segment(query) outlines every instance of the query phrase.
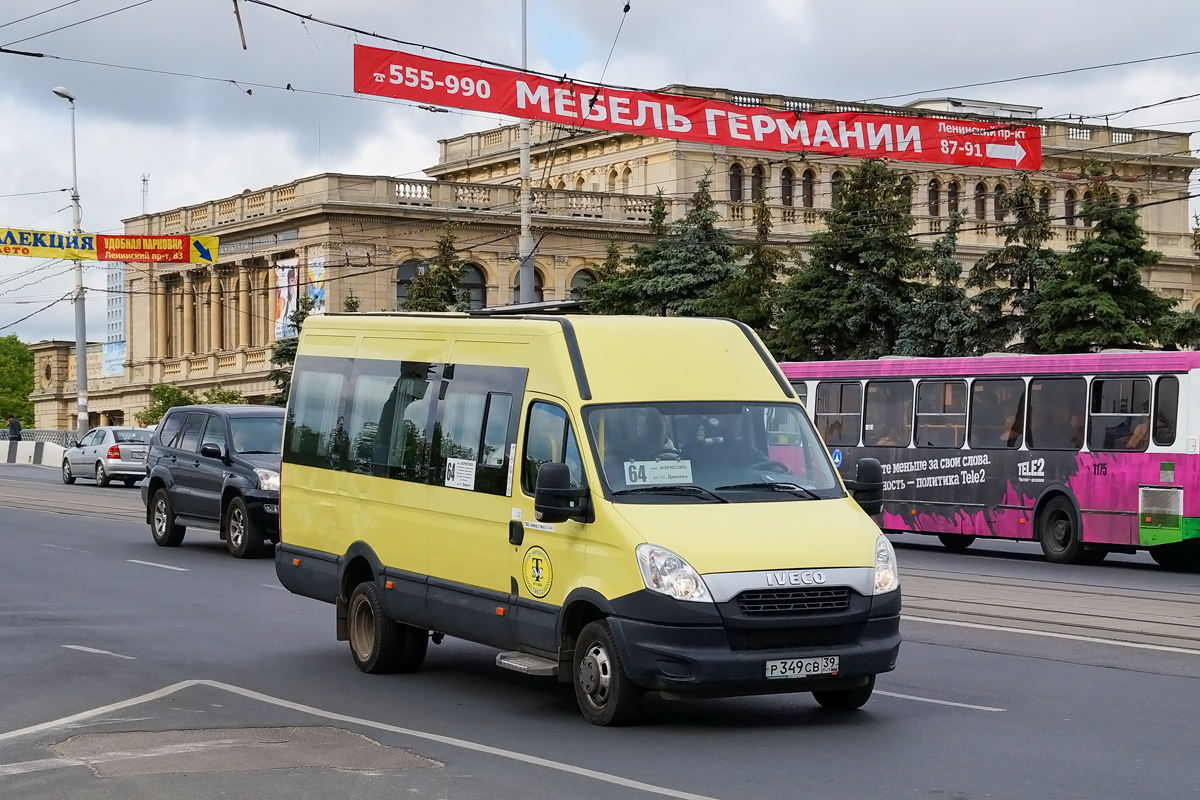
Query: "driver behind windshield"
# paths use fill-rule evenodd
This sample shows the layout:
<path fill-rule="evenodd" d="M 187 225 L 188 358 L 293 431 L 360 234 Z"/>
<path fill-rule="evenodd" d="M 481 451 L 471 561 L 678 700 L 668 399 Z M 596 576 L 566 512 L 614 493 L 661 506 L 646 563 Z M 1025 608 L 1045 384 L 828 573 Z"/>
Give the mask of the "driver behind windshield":
<path fill-rule="evenodd" d="M 744 413 L 715 416 L 703 418 L 696 429 L 694 439 L 684 447 L 683 456 L 693 461 L 702 469 L 706 467 L 742 468 L 755 466 L 771 460 L 754 443 L 748 434 L 748 427 L 744 422 Z"/>

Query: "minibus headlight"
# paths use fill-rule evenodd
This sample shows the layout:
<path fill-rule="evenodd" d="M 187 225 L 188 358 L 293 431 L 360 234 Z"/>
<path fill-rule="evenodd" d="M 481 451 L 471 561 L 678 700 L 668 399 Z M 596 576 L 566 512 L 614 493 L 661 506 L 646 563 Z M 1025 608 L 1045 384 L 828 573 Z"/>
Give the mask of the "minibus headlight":
<path fill-rule="evenodd" d="M 875 551 L 874 586 L 874 594 L 879 595 L 895 590 L 899 587 L 900 581 L 894 548 L 886 536 L 882 535 L 877 536 Z"/>
<path fill-rule="evenodd" d="M 667 549 L 652 544 L 641 544 L 636 547 L 636 557 L 646 587 L 651 590 L 665 594 L 679 600 L 701 602 L 711 602 L 711 597 L 701 577 L 682 557 Z"/>
<path fill-rule="evenodd" d="M 279 491 L 280 486 L 279 479 L 279 472 L 272 470 L 257 468 L 254 471 L 257 477 L 259 488 L 265 491 Z"/>

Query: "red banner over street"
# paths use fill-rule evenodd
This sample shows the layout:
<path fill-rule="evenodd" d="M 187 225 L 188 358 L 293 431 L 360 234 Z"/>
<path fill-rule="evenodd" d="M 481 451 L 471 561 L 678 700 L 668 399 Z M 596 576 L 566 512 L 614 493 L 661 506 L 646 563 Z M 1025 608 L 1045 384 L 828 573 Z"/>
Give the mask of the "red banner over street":
<path fill-rule="evenodd" d="M 637 134 L 741 148 L 958 165 L 1031 170 L 1041 168 L 1041 128 L 1005 123 L 852 112 L 836 113 L 782 111 L 687 96 L 596 87 L 566 79 L 554 79 L 514 71 L 441 60 L 359 45 L 354 46 L 354 91 L 360 93 L 544 121 L 590 129 Z"/>

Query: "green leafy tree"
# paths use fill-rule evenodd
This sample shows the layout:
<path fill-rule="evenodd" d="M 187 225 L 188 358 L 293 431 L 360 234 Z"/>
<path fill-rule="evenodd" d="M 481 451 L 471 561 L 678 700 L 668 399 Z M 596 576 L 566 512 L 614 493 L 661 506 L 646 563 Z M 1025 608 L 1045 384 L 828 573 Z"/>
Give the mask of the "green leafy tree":
<path fill-rule="evenodd" d="M 795 360 L 873 358 L 893 353 L 909 306 L 913 303 L 919 287 L 916 282 L 926 274 L 929 259 L 910 235 L 914 222 L 910 209 L 910 195 L 903 174 L 879 160 L 867 160 L 850 170 L 840 186 L 838 204 L 822 214 L 827 229 L 813 235 L 808 261 L 785 283 L 780 292 L 776 355 Z"/>
<path fill-rule="evenodd" d="M 667 220 L 667 210 L 664 192 L 660 187 L 652 202 L 648 228 L 649 242 L 635 244 L 628 259 L 622 259 L 619 247 L 615 240 L 610 240 L 606 250 L 606 260 L 596 268 L 596 280 L 586 286 L 583 291 L 583 297 L 589 301 L 589 311 L 599 314 L 639 314 L 639 287 L 651 264 L 658 262 L 669 242 L 670 232 Z"/>
<path fill-rule="evenodd" d="M 462 286 L 464 262 L 459 258 L 452 224 L 447 220 L 436 243 L 436 253 L 428 262 L 423 272 L 419 271 L 409 285 L 406 299 L 400 310 L 418 312 L 443 312 L 451 310 L 466 311 L 469 307 L 469 298 Z"/>
<path fill-rule="evenodd" d="M 358 312 L 361 304 L 360 298 L 355 295 L 352 287 L 347 287 L 347 295 L 344 299 L 343 304 L 343 311 L 346 313 L 354 313 Z"/>
<path fill-rule="evenodd" d="M 743 260 L 736 276 L 717 285 L 712 294 L 702 305 L 707 315 L 736 319 L 748 325 L 766 342 L 772 338 L 776 304 L 781 278 L 785 272 L 786 257 L 784 252 L 770 244 L 772 217 L 765 192 L 754 205 L 753 216 L 755 231 L 755 241 L 737 248 L 737 256 Z"/>
<path fill-rule="evenodd" d="M 23 427 L 33 428 L 34 423 L 34 407 L 29 397 L 34 387 L 34 361 L 32 353 L 27 346 L 14 335 L 0 337 L 0 425 L 11 414 L 16 417 Z"/>
<path fill-rule="evenodd" d="M 1092 200 L 1084 205 L 1083 216 L 1094 222 L 1091 235 L 1074 244 L 1039 290 L 1039 301 L 1031 311 L 1031 326 L 1039 348 L 1045 352 L 1087 352 L 1105 348 L 1146 346 L 1162 340 L 1165 335 L 1179 334 L 1171 302 L 1142 284 L 1141 271 L 1159 263 L 1161 253 L 1147 249 L 1147 238 L 1139 223 L 1137 211 L 1122 205 L 1118 196 L 1103 179 L 1095 178 L 1091 184 Z"/>
<path fill-rule="evenodd" d="M 955 256 L 958 236 L 964 218 L 961 213 L 951 215 L 947 231 L 934 242 L 929 257 L 932 282 L 918 289 L 913 302 L 907 309 L 901 326 L 895 352 L 900 355 L 928 357 L 968 356 L 976 354 L 979 319 L 961 283 L 962 266 Z"/>
<path fill-rule="evenodd" d="M 234 390 L 224 388 L 222 385 L 218 384 L 204 391 L 200 398 L 200 403 L 206 405 L 229 404 L 245 404 L 246 401 L 244 396 L 241 392 Z"/>
<path fill-rule="evenodd" d="M 147 425 L 157 425 L 168 410 L 175 407 L 199 404 L 200 401 L 195 393 L 171 383 L 159 383 L 152 386 L 149 391 L 151 405 L 139 412 L 135 416 L 138 422 Z"/>
<path fill-rule="evenodd" d="M 288 320 L 296 335 L 278 340 L 273 347 L 269 362 L 273 365 L 267 377 L 274 382 L 278 390 L 276 394 L 271 396 L 269 402 L 273 405 L 282 407 L 286 406 L 289 395 L 293 368 L 297 353 L 299 333 L 302 329 L 304 322 L 313 310 L 314 303 L 308 292 L 303 290 L 298 293 L 296 308 L 288 315 Z"/>
<path fill-rule="evenodd" d="M 969 273 L 966 286 L 980 289 L 973 299 L 980 318 L 980 346 L 985 351 L 1001 351 L 1011 347 L 1026 352 L 1039 352 L 1038 339 L 1031 328 L 1031 310 L 1038 304 L 1038 291 L 1042 283 L 1051 274 L 1058 259 L 1057 253 L 1044 245 L 1054 237 L 1050 215 L 1039 210 L 1036 188 L 1027 175 L 1023 177 L 1002 199 L 1001 205 L 1006 219 L 997 228 L 1004 245 L 980 257 Z"/>

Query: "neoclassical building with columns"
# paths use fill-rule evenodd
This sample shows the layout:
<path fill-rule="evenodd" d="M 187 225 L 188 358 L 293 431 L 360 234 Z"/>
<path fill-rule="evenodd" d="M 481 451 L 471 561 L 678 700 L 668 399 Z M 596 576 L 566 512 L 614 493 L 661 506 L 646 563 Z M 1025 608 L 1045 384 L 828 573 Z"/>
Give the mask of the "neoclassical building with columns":
<path fill-rule="evenodd" d="M 463 287 L 475 308 L 513 303 L 519 295 L 517 254 L 519 213 L 518 133 L 515 124 L 441 141 L 438 163 L 426 170 L 429 181 L 365 175 L 328 174 L 125 220 L 126 234 L 200 234 L 221 236 L 217 266 L 128 264 L 124 281 L 127 348 L 123 375 L 89 377 L 93 422 L 131 423 L 135 413 L 149 404 L 148 388 L 158 382 L 172 382 L 199 392 L 217 384 L 240 391 L 253 402 L 263 402 L 275 389 L 268 377 L 270 348 L 284 327 L 289 292 L 305 291 L 337 312 L 352 294 L 364 311 L 394 310 L 405 298 L 408 283 L 430 256 L 447 221 L 452 224 L 466 266 Z M 751 204 L 764 194 L 771 208 L 777 244 L 802 246 L 822 227 L 820 212 L 834 204 L 839 180 L 856 161 L 849 158 L 770 153 L 611 133 L 571 130 L 534 122 L 532 160 L 536 295 L 545 300 L 569 298 L 587 282 L 612 239 L 625 248 L 644 239 L 652 198 L 662 188 L 671 220 L 679 218 L 700 177 L 710 173 L 723 224 L 739 236 L 752 235 Z M 1190 230 L 1187 199 L 1189 178 L 1199 164 L 1184 133 L 1037 120 L 1035 108 L 944 98 L 894 108 L 871 106 L 872 113 L 918 114 L 960 118 L 1004 118 L 1043 126 L 1043 169 L 1032 173 L 1042 208 L 1056 217 L 1052 246 L 1061 250 L 1092 233 L 1081 211 L 1087 196 L 1086 164 L 1093 159 L 1107 168 L 1124 201 L 1138 207 L 1151 244 L 1164 258 L 1143 277 L 1149 285 L 1187 310 L 1200 305 L 1200 278 Z M 924 243 L 932 241 L 955 210 L 967 214 L 968 223 L 960 236 L 959 256 L 965 265 L 999 244 L 1000 201 L 1020 175 L 1012 171 L 897 162 L 911 181 L 917 232 Z M 65 428 L 73 424 L 74 374 L 69 342 L 44 342 L 33 346 L 37 363 L 34 399 L 38 427 Z M 855 104 L 674 86 L 665 91 L 801 111 L 846 111 Z"/>

